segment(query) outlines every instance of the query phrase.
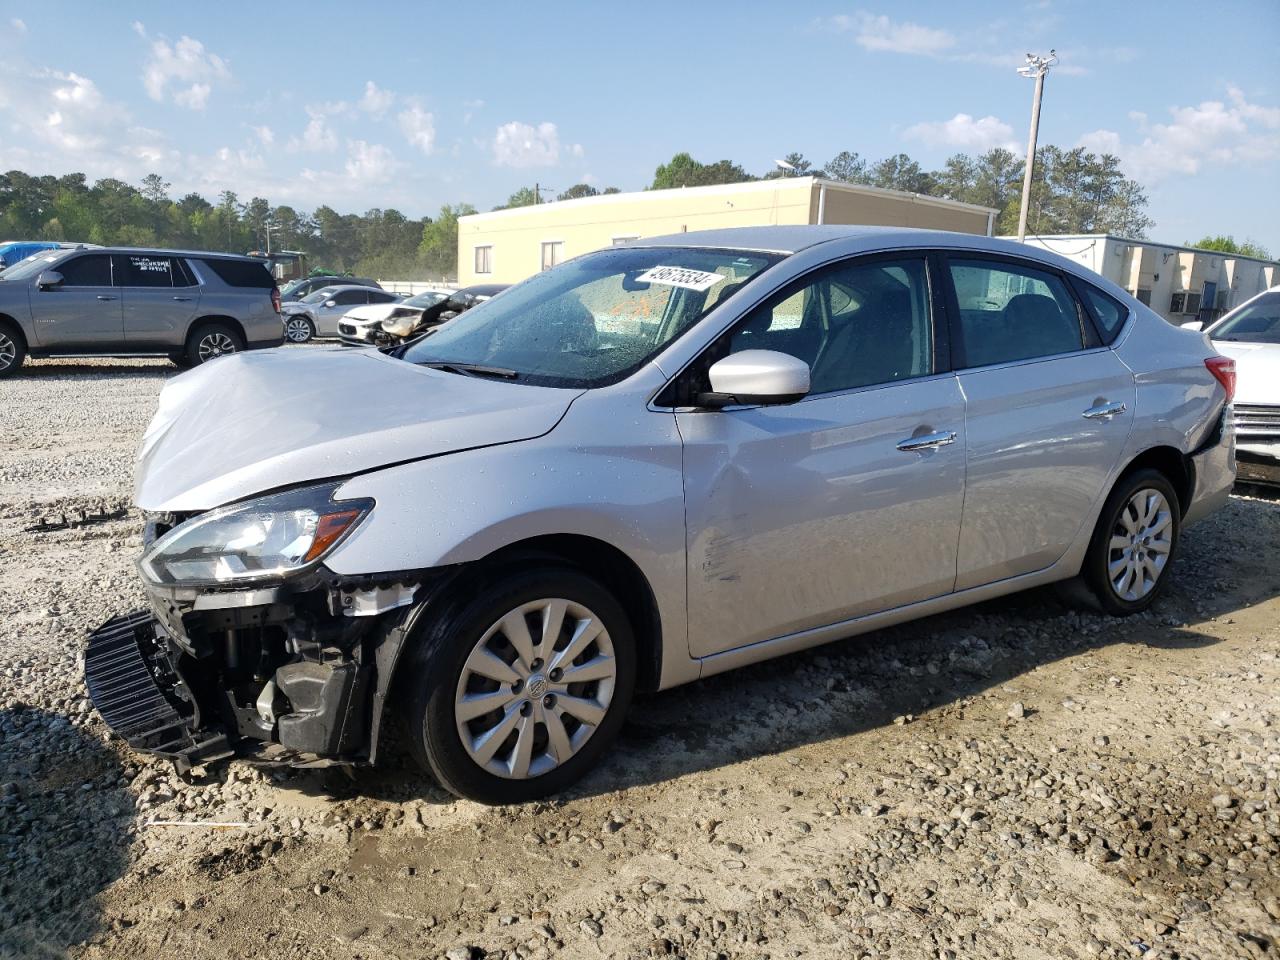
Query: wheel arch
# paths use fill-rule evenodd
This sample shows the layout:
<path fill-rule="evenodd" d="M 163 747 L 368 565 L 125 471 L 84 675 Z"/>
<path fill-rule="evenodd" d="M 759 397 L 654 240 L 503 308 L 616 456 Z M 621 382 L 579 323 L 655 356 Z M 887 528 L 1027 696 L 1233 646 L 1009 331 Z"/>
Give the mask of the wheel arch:
<path fill-rule="evenodd" d="M 205 325 L 212 324 L 222 324 L 227 326 L 237 333 L 243 343 L 247 346 L 248 341 L 244 327 L 235 317 L 219 314 L 210 314 L 198 317 L 189 324 L 184 340 L 184 344 L 189 347 L 191 343 L 191 339 L 195 332 Z"/>
<path fill-rule="evenodd" d="M 1130 475 L 1141 469 L 1154 469 L 1165 475 L 1173 486 L 1179 502 L 1179 515 L 1184 517 L 1189 507 L 1194 489 L 1194 468 L 1188 456 L 1176 448 L 1168 445 L 1157 445 L 1146 449 L 1134 456 L 1119 473 L 1112 485 L 1112 489 Z"/>
<path fill-rule="evenodd" d="M 30 351 L 30 344 L 22 327 L 17 318 L 11 316 L 0 312 L 0 325 L 16 334 L 24 350 Z"/>

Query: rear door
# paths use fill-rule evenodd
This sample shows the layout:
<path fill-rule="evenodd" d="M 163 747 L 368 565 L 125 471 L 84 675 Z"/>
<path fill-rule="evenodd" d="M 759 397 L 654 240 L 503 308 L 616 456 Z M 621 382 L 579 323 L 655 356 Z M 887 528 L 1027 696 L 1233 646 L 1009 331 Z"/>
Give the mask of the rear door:
<path fill-rule="evenodd" d="M 338 335 L 337 325 L 340 318 L 357 305 L 367 304 L 369 300 L 367 291 L 358 288 L 337 291 L 331 298 L 316 306 L 316 327 L 318 336 L 333 337 Z M 333 306 L 327 305 L 333 302 Z"/>
<path fill-rule="evenodd" d="M 946 257 L 954 359 L 966 404 L 966 487 L 960 535 L 956 589 L 960 590 L 1047 568 L 1061 558 L 1080 531 L 1122 455 L 1134 419 L 1135 383 L 1131 372 L 1102 341 L 1062 275 L 1038 263 L 1000 256 L 952 253 Z"/>
<path fill-rule="evenodd" d="M 62 275 L 63 283 L 56 289 L 42 290 L 33 282 L 30 287 L 30 302 L 34 327 L 41 348 L 68 351 L 106 349 L 123 341 L 122 307 L 119 290 L 113 286 L 111 256 L 106 254 L 87 253 L 62 260 L 52 268 Z"/>
<path fill-rule="evenodd" d="M 146 253 L 113 254 L 114 275 L 123 300 L 123 321 L 126 343 L 140 349 L 161 346 L 182 347 L 188 326 L 196 314 L 200 296 L 200 287 L 181 258 Z"/>

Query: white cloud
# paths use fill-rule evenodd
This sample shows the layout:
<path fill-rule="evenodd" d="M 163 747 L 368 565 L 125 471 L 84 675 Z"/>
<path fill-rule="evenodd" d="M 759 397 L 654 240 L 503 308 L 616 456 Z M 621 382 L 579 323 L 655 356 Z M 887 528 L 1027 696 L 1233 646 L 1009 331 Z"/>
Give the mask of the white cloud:
<path fill-rule="evenodd" d="M 197 110 L 203 109 L 215 83 L 230 80 L 231 73 L 226 61 L 206 49 L 201 42 L 184 35 L 174 44 L 163 38 L 155 39 L 151 45 L 151 56 L 144 65 L 143 84 L 152 100 L 163 101 L 167 94 L 176 104 Z"/>
<path fill-rule="evenodd" d="M 433 151 L 435 139 L 434 116 L 415 104 L 410 106 L 399 114 L 397 119 L 401 131 L 410 144 L 418 149 L 424 154 L 429 154 Z"/>
<path fill-rule="evenodd" d="M 388 148 L 380 144 L 371 144 L 363 140 L 348 141 L 348 158 L 344 168 L 348 177 L 359 183 L 382 183 L 387 181 L 400 165 Z"/>
<path fill-rule="evenodd" d="M 893 21 L 885 15 L 874 15 L 864 10 L 851 15 L 839 15 L 831 18 L 830 24 L 839 30 L 854 32 L 856 43 L 868 50 L 932 56 L 940 55 L 956 45 L 956 37 L 947 31 L 904 21 Z"/>
<path fill-rule="evenodd" d="M 275 139 L 275 134 L 271 127 L 267 125 L 252 126 L 251 129 L 262 145 L 269 146 L 273 144 Z"/>
<path fill-rule="evenodd" d="M 381 117 L 391 106 L 395 98 L 395 93 L 380 88 L 371 80 L 366 82 L 364 94 L 359 103 L 360 109 L 376 117 Z"/>
<path fill-rule="evenodd" d="M 536 126 L 516 121 L 512 121 L 497 128 L 491 145 L 495 164 L 499 166 L 518 168 L 554 166 L 559 162 L 561 146 L 556 124 L 544 121 Z M 567 148 L 573 156 L 581 157 L 584 151 L 580 144 L 572 144 Z"/>
<path fill-rule="evenodd" d="M 1271 162 L 1280 150 L 1280 108 L 1250 102 L 1242 90 L 1232 85 L 1228 89 L 1228 101 L 1206 100 L 1197 105 L 1169 108 L 1171 122 L 1151 124 L 1144 113 L 1131 113 L 1140 141 L 1128 139 L 1117 131 L 1101 129 L 1086 133 L 1079 140 L 1079 144 L 1095 152 L 1104 151 L 1119 156 L 1129 174 L 1144 182 L 1153 183 L 1174 175 L 1196 175 L 1207 166 L 1264 163 Z"/>
<path fill-rule="evenodd" d="M 903 132 L 906 138 L 919 141 L 931 146 L 953 148 L 967 152 L 982 153 L 997 146 L 1017 151 L 1017 144 L 1014 140 L 1012 126 L 990 115 L 977 119 L 966 113 L 958 113 L 948 121 L 920 122 L 909 127 Z"/>
<path fill-rule="evenodd" d="M 11 26 L 16 33 L 21 34 L 27 34 L 27 26 L 23 20 L 19 18 L 12 18 L 10 22 Z"/>
<path fill-rule="evenodd" d="M 142 22 L 136 20 L 131 23 L 132 30 L 140 37 L 145 38 L 147 34 L 145 26 Z"/>
<path fill-rule="evenodd" d="M 312 113 L 308 123 L 301 137 L 292 137 L 288 144 L 288 149 L 293 152 L 301 151 L 312 152 L 331 152 L 337 148 L 338 142 L 337 136 L 324 115 Z"/>

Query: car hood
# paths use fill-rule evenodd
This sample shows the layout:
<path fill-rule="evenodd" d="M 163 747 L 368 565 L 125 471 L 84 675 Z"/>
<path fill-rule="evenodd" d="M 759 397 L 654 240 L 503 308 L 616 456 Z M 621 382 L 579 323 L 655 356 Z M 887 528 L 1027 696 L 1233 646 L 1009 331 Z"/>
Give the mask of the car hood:
<path fill-rule="evenodd" d="M 395 302 L 380 304 L 369 304 L 356 307 L 346 313 L 344 319 L 352 320 L 364 323 L 379 321 L 386 319 L 395 311 L 399 309 L 421 312 L 421 308 L 411 307 Z"/>
<path fill-rule="evenodd" d="M 256 351 L 219 358 L 171 380 L 161 392 L 158 409 L 144 436 L 138 456 L 134 501 L 145 511 L 202 511 L 288 485 L 346 476 L 401 462 L 537 437 L 551 430 L 582 391 L 530 386 L 433 370 L 368 350 L 340 347 Z"/>
<path fill-rule="evenodd" d="M 1270 344 L 1215 340 L 1211 343 L 1218 352 L 1235 360 L 1237 375 L 1236 403 L 1280 405 L 1280 344 Z"/>

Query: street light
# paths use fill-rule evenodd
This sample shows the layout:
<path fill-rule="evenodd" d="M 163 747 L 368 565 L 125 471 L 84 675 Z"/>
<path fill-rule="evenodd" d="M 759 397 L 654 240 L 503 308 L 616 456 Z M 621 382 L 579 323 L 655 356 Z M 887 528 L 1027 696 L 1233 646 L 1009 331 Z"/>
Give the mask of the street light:
<path fill-rule="evenodd" d="M 1039 117 L 1045 76 L 1051 66 L 1057 62 L 1056 50 L 1051 49 L 1047 57 L 1027 53 L 1025 64 L 1017 69 L 1018 74 L 1027 78 L 1034 78 L 1036 82 L 1033 101 L 1029 143 L 1024 174 L 1018 232 L 1018 242 L 1024 242 L 1025 238 L 1038 129 Z"/>

